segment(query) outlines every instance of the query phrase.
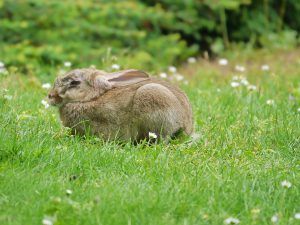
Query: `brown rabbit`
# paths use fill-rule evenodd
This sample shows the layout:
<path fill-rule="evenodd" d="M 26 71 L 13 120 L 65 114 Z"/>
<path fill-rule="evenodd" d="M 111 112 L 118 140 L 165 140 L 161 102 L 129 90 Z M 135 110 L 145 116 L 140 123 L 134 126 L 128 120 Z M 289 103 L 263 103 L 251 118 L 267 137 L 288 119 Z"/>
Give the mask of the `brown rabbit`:
<path fill-rule="evenodd" d="M 58 77 L 55 82 L 53 87 L 48 96 L 50 105 L 58 106 L 62 122 L 64 126 L 72 128 L 75 133 L 84 134 L 89 131 L 93 134 L 100 135 L 106 139 L 133 140 L 137 141 L 147 138 L 150 131 L 161 137 L 175 136 L 180 130 L 189 135 L 193 132 L 193 127 L 192 109 L 187 97 L 182 91 L 170 84 L 164 81 L 150 77 L 144 72 L 136 70 L 126 70 L 114 73 L 107 73 L 103 71 L 92 69 L 77 69 L 69 72 L 63 76 Z"/>

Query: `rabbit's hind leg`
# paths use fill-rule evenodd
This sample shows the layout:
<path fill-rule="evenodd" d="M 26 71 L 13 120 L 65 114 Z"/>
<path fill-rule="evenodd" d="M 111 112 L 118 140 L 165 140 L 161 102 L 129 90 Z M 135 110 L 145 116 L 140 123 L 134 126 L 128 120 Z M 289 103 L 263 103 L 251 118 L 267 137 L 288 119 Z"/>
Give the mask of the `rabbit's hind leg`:
<path fill-rule="evenodd" d="M 133 102 L 133 112 L 136 119 L 136 123 L 138 130 L 140 136 L 147 136 L 149 132 L 153 132 L 158 133 L 160 137 L 165 138 L 163 137 L 171 136 L 179 130 L 183 128 L 183 113 L 181 110 L 181 105 L 177 98 L 169 89 L 164 86 L 160 84 L 155 83 L 151 83 L 143 86 L 138 89 L 134 97 Z"/>

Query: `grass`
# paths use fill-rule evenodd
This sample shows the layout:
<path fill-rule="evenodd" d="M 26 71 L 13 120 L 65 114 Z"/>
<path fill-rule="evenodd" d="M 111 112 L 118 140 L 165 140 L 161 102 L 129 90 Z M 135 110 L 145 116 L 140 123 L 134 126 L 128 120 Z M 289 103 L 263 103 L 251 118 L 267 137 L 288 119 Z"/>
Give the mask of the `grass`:
<path fill-rule="evenodd" d="M 299 212 L 300 192 L 299 168 L 300 150 L 300 113 L 298 112 L 300 96 L 300 51 L 270 53 L 262 51 L 246 54 L 228 54 L 229 65 L 223 66 L 201 59 L 196 63 L 183 66 L 180 71 L 188 79 L 189 85 L 181 85 L 192 101 L 197 132 L 202 135 L 198 141 L 191 144 L 183 140 L 177 140 L 167 145 L 162 143 L 150 146 L 143 144 L 135 146 L 129 143 L 119 145 L 113 142 L 104 142 L 96 137 L 83 138 L 71 136 L 68 130 L 61 126 L 55 108 L 44 109 L 41 102 L 48 91 L 41 88 L 41 83 L 53 80 L 57 68 L 53 68 L 53 75 L 45 76 L 41 67 L 36 76 L 14 72 L 1 76 L 0 119 L 0 224 L 42 224 L 43 219 L 48 218 L 56 224 L 213 224 L 222 224 L 227 217 L 239 218 L 241 224 L 271 224 L 271 217 L 277 213 L 279 220 L 277 224 L 299 224 L 294 215 Z M 247 71 L 243 73 L 251 84 L 257 85 L 257 90 L 251 91 L 242 86 L 234 88 L 229 85 L 234 74 L 241 74 L 233 70 L 235 64 L 246 65 Z M 280 184 L 286 179 L 293 185 L 288 189 Z M 261 71 L 260 66 L 268 63 L 271 71 Z M 265 104 L 268 99 L 274 99 L 274 105 Z M 73 194 L 67 194 L 65 190 L 71 190 Z M 8 95 L 12 96 L 11 100 L 6 99 Z"/>

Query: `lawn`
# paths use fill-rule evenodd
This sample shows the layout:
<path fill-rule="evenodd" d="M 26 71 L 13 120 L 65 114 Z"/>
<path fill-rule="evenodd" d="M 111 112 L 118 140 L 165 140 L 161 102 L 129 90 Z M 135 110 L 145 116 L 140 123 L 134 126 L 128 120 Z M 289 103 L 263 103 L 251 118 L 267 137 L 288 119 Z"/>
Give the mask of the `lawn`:
<path fill-rule="evenodd" d="M 184 75 L 184 81 L 179 75 L 169 75 L 185 90 L 191 101 L 193 108 L 196 132 L 200 135 L 200 139 L 192 142 L 188 139 L 175 140 L 168 144 L 161 143 L 152 145 L 145 143 L 135 145 L 128 143 L 105 142 L 97 137 L 89 136 L 84 138 L 70 135 L 69 130 L 61 126 L 56 108 L 45 108 L 41 101 L 47 95 L 47 90 L 41 87 L 43 83 L 52 82 L 60 68 L 51 68 L 50 72 L 37 67 L 34 75 L 11 68 L 8 73 L 0 73 L 0 144 L 0 224 L 54 224 L 58 225 L 81 224 L 185 224 L 220 224 L 229 223 L 228 218 L 236 218 L 244 225 L 283 224 L 300 224 L 294 215 L 300 212 L 300 59 L 300 50 L 269 52 L 261 50 L 249 53 L 230 52 L 223 55 L 228 61 L 228 65 L 220 65 L 218 59 L 210 61 L 201 58 L 194 63 L 187 63 L 177 68 L 179 73 Z"/>

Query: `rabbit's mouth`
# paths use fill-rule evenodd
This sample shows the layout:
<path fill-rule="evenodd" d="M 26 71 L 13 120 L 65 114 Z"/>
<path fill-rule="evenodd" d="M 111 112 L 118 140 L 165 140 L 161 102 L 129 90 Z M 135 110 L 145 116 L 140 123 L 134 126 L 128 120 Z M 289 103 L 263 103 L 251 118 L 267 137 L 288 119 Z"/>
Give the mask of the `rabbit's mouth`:
<path fill-rule="evenodd" d="M 54 106 L 58 106 L 62 105 L 63 101 L 62 98 L 57 98 L 55 99 L 51 98 L 53 99 L 48 98 L 48 101 L 50 105 Z"/>
<path fill-rule="evenodd" d="M 50 105 L 54 106 L 58 106 L 62 105 L 63 101 L 63 97 L 62 99 L 58 94 L 54 92 L 50 92 L 48 95 L 48 101 Z"/>

